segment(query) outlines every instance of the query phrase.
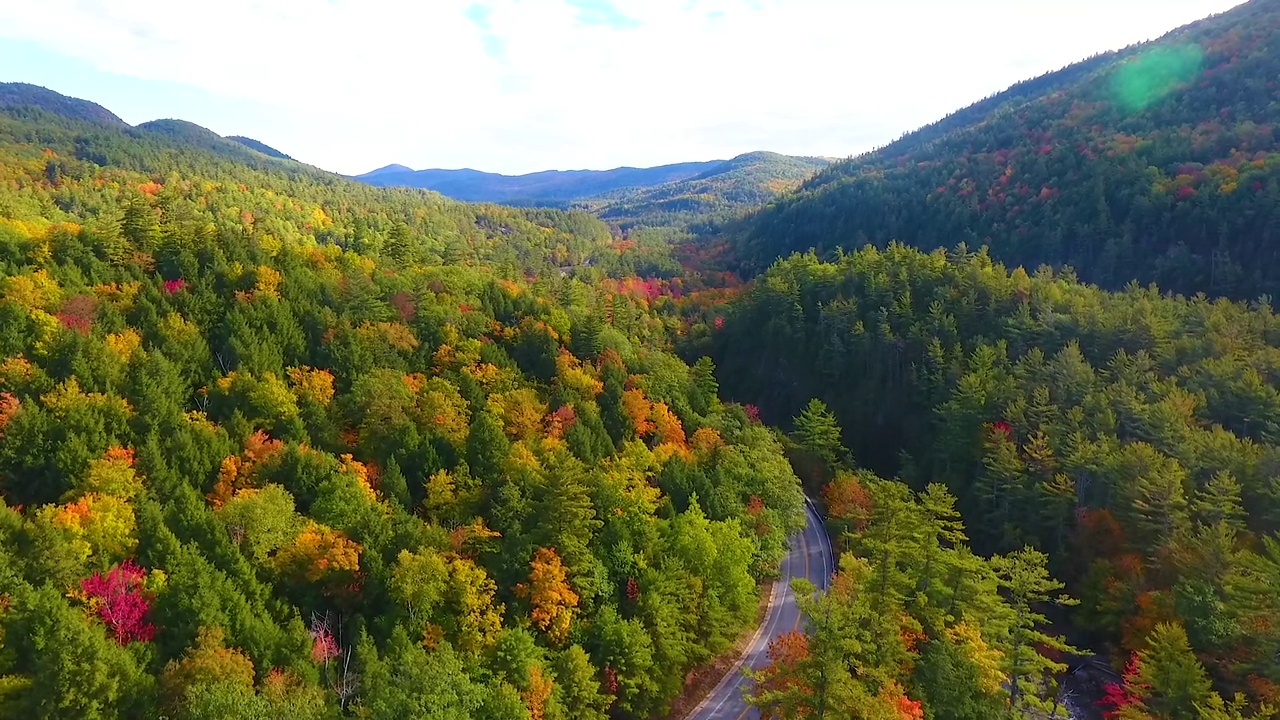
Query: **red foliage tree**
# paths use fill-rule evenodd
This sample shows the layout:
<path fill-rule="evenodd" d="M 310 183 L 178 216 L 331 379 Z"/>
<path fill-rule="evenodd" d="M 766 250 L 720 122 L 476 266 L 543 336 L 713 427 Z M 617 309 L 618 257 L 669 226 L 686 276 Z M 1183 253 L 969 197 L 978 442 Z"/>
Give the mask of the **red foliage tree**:
<path fill-rule="evenodd" d="M 105 574 L 96 573 L 81 582 L 81 589 L 89 598 L 91 607 L 95 607 L 99 616 L 120 644 L 126 644 L 132 641 L 149 641 L 154 636 L 155 626 L 146 620 L 150 605 L 144 589 L 146 572 L 130 560 L 125 561 Z"/>
<path fill-rule="evenodd" d="M 1130 656 L 1123 678 L 1122 682 L 1107 684 L 1104 689 L 1104 695 L 1097 703 L 1103 710 L 1104 717 L 1108 719 L 1121 717 L 1125 708 L 1141 702 L 1139 695 L 1135 691 L 1136 687 L 1135 683 L 1140 671 L 1140 660 L 1136 652 Z"/>
<path fill-rule="evenodd" d="M 89 334 L 97 309 L 97 301 L 94 297 L 87 295 L 77 295 L 66 299 L 56 317 L 67 328 L 84 335 Z"/>

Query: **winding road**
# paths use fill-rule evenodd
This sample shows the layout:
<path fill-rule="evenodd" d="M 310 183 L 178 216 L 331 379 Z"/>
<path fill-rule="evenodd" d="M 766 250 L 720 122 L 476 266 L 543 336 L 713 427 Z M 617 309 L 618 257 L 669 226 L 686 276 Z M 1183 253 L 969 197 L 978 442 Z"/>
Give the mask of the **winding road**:
<path fill-rule="evenodd" d="M 746 702 L 744 695 L 751 683 L 743 674 L 743 668 L 760 669 L 768 663 L 768 648 L 773 639 L 788 632 L 801 629 L 803 618 L 790 585 L 794 578 L 806 577 L 821 590 L 826 590 L 834 570 L 834 557 L 829 538 L 812 503 L 806 499 L 807 526 L 790 539 L 790 549 L 781 566 L 781 576 L 773 586 L 767 613 L 744 653 L 710 694 L 687 716 L 686 720 L 741 720 L 760 718 L 759 711 Z"/>

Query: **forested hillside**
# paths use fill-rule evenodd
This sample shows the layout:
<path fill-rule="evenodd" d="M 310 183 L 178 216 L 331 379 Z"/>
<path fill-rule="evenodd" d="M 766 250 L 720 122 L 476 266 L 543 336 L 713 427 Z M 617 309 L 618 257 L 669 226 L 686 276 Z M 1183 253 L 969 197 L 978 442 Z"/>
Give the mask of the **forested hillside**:
<path fill-rule="evenodd" d="M 884 250 L 869 248 L 823 263 L 811 254 L 780 261 L 721 311 L 710 332 L 689 332 L 700 352 L 712 347 L 728 395 L 758 403 L 768 422 L 798 415 L 796 430 L 812 453 L 831 464 L 823 499 L 846 554 L 832 594 L 809 608 L 816 632 L 776 648 L 774 667 L 765 675 L 761 703 L 796 718 L 899 682 L 936 717 L 999 718 L 1008 701 L 998 690 L 1011 687 L 1013 707 L 1051 704 L 1053 664 L 1023 653 L 1031 646 L 1053 649 L 1056 643 L 1033 635 L 1051 618 L 1081 646 L 1108 653 L 1124 676 L 1105 699 L 1110 718 L 1269 718 L 1280 706 L 1280 319 L 1268 304 L 1174 298 L 1134 285 L 1112 294 L 1045 269 L 1032 276 L 962 247 L 926 253 L 895 243 Z M 1034 567 L 1041 556 L 1079 606 L 1054 609 L 1059 586 Z M 1011 619 L 989 603 L 999 593 L 1021 608 Z M 962 516 L 976 551 L 993 559 L 974 558 L 963 545 Z"/>
<path fill-rule="evenodd" d="M 751 273 L 766 269 L 775 258 L 814 247 L 821 253 L 898 240 L 927 250 L 966 241 L 971 247 L 989 246 L 993 257 L 1011 265 L 1070 265 L 1085 280 L 1115 289 L 1134 279 L 1173 291 L 1250 298 L 1280 290 L 1280 103 L 1276 103 L 1280 58 L 1280 5 L 1272 0 L 1254 0 L 1236 9 L 1177 30 L 1156 42 L 1100 57 L 1015 87 L 873 153 L 831 166 L 788 197 L 750 218 L 733 237 L 740 264 Z"/>
<path fill-rule="evenodd" d="M 774 574 L 788 534 L 804 522 L 799 488 L 776 435 L 740 407 L 721 403 L 708 359 L 690 367 L 663 349 L 676 318 L 658 315 L 633 280 L 606 276 L 623 257 L 604 224 L 582 213 L 460 204 L 423 191 L 377 189 L 266 155 L 176 120 L 131 129 L 57 111 L 85 106 L 40 95 L 35 105 L 13 102 L 0 113 L 0 691 L 0 716 L 35 718 L 645 718 L 661 715 L 694 666 L 727 648 L 756 617 L 757 582 Z M 578 278 L 559 267 L 589 261 L 593 266 Z"/>
<path fill-rule="evenodd" d="M 636 226 L 657 227 L 675 227 L 701 232 L 758 207 L 797 187 L 819 170 L 828 166 L 831 162 L 822 158 L 788 156 L 769 152 L 753 152 L 718 164 L 691 178 L 648 187 L 630 188 L 602 194 L 579 201 L 574 206 L 590 210 L 600 218 L 625 230 Z"/>

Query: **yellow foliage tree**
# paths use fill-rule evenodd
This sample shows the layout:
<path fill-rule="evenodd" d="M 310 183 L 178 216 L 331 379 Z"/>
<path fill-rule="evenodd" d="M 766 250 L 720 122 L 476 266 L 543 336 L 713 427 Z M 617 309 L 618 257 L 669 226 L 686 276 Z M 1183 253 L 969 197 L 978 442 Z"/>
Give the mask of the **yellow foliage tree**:
<path fill-rule="evenodd" d="M 117 446 L 109 448 L 102 457 L 90 461 L 88 470 L 82 485 L 82 491 L 110 495 L 122 498 L 132 498 L 142 491 L 143 484 L 134 467 L 134 450 Z"/>
<path fill-rule="evenodd" d="M 579 360 L 573 355 L 567 351 L 562 351 L 556 361 L 556 380 L 561 387 L 584 399 L 593 399 L 603 391 L 603 383 L 585 370 Z"/>
<path fill-rule="evenodd" d="M 539 433 L 548 408 L 546 403 L 540 400 L 536 391 L 531 388 L 522 388 L 491 396 L 490 400 L 491 410 L 502 419 L 506 432 L 513 437 L 526 440 L 531 439 Z"/>
<path fill-rule="evenodd" d="M 665 403 L 660 402 L 653 404 L 651 416 L 659 444 L 669 444 L 679 448 L 687 447 L 686 435 L 680 420 L 669 408 Z"/>
<path fill-rule="evenodd" d="M 521 695 L 529 711 L 530 720 L 544 720 L 546 716 L 546 704 L 553 694 L 554 688 L 553 678 L 543 671 L 541 665 L 533 665 L 530 669 L 527 688 L 522 691 Z"/>
<path fill-rule="evenodd" d="M 624 390 L 622 398 L 622 404 L 624 412 L 631 421 L 637 436 L 646 437 L 652 434 L 655 428 L 654 423 L 650 420 L 652 404 L 641 390 L 636 389 Z"/>
<path fill-rule="evenodd" d="M 277 566 L 283 574 L 311 582 L 318 582 L 323 580 L 346 583 L 358 572 L 361 546 L 338 531 L 311 521 L 294 540 L 279 551 L 275 558 Z"/>
<path fill-rule="evenodd" d="M 964 654 L 973 662 L 978 671 L 979 686 L 985 693 L 998 694 L 1008 678 L 1001 668 L 1004 663 L 1003 654 L 997 649 L 991 647 L 985 642 L 977 628 L 965 623 L 960 623 L 946 630 L 947 637 L 961 649 Z"/>
<path fill-rule="evenodd" d="M 545 632 L 553 642 L 559 643 L 567 639 L 571 624 L 579 598 L 567 581 L 567 572 L 557 552 L 551 548 L 538 548 L 532 561 L 529 584 L 517 586 L 517 594 L 528 598 L 532 606 L 531 617 L 535 625 Z"/>
<path fill-rule="evenodd" d="M 465 652 L 478 654 L 491 646 L 502 627 L 502 607 L 493 605 L 497 586 L 483 569 L 470 560 L 456 557 L 450 561 L 450 581 L 446 596 L 453 612 L 449 615 L 453 622 L 453 635 L 456 646 Z"/>
<path fill-rule="evenodd" d="M 271 267 L 263 265 L 257 267 L 255 275 L 255 281 L 254 292 L 255 296 L 262 296 L 274 298 L 279 298 L 279 288 L 282 281 L 282 277 L 280 273 Z"/>
<path fill-rule="evenodd" d="M 308 399 L 322 406 L 328 406 L 334 397 L 334 377 L 330 371 L 322 369 L 315 369 L 308 367 L 294 367 L 287 370 L 287 376 L 295 394 L 300 399 Z"/>
<path fill-rule="evenodd" d="M 0 292 L 5 300 L 11 301 L 28 310 L 54 310 L 61 302 L 62 292 L 56 280 L 42 269 L 29 274 L 9 276 L 0 281 Z"/>
<path fill-rule="evenodd" d="M 171 660 L 161 672 L 160 685 L 163 699 L 171 710 L 177 710 L 184 702 L 187 689 L 199 684 L 210 683 L 229 683 L 248 690 L 252 690 L 254 683 L 254 667 L 252 661 L 240 651 L 225 646 L 222 628 L 200 628 L 194 647 L 189 648 L 181 660 Z"/>
<path fill-rule="evenodd" d="M 71 535 L 78 554 L 84 559 L 95 558 L 100 566 L 106 567 L 114 562 L 131 556 L 138 543 L 135 536 L 136 520 L 132 506 L 122 498 L 96 493 L 89 493 L 64 505 L 48 505 L 37 510 L 37 517 L 67 531 Z"/>
<path fill-rule="evenodd" d="M 142 339 L 139 333 L 133 328 L 127 328 L 120 332 L 107 335 L 103 341 L 112 357 L 122 364 L 128 362 L 141 346 Z"/>

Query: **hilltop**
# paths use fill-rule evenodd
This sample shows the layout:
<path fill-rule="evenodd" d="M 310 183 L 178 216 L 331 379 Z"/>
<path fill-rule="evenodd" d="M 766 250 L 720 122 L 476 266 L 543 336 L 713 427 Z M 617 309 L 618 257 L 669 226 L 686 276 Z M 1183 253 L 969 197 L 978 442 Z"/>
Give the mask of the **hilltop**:
<path fill-rule="evenodd" d="M 82 99 L 68 97 L 43 87 L 24 83 L 0 83 L 0 107 L 11 111 L 21 108 L 36 108 L 57 115 L 90 123 L 120 128 L 129 126 L 123 120 L 102 106 Z"/>
<path fill-rule="evenodd" d="M 740 224 L 732 239 L 741 267 L 753 273 L 792 251 L 814 248 L 823 253 L 898 240 L 923 248 L 988 245 L 994 257 L 1011 265 L 1070 265 L 1086 280 L 1117 288 L 1131 280 L 1154 281 L 1169 290 L 1250 297 L 1280 289 L 1280 103 L 1276 103 L 1280 65 L 1280 2 L 1255 0 L 1229 12 L 1177 29 L 1156 41 L 1100 56 L 1015 86 L 876 151 L 832 165 L 794 192 Z"/>
<path fill-rule="evenodd" d="M 93 102 L 66 96 L 43 87 L 24 83 L 0 83 L 0 107 L 11 115 L 39 121 L 39 116 L 31 116 L 31 112 L 44 113 L 67 120 L 92 124 L 99 129 L 111 129 L 126 132 L 132 130 L 135 138 L 140 133 L 163 136 L 185 149 L 197 148 L 240 159 L 252 158 L 257 154 L 280 160 L 293 160 L 289 156 L 257 140 L 241 136 L 224 137 L 195 123 L 177 119 L 158 119 L 131 126 L 109 110 Z"/>

